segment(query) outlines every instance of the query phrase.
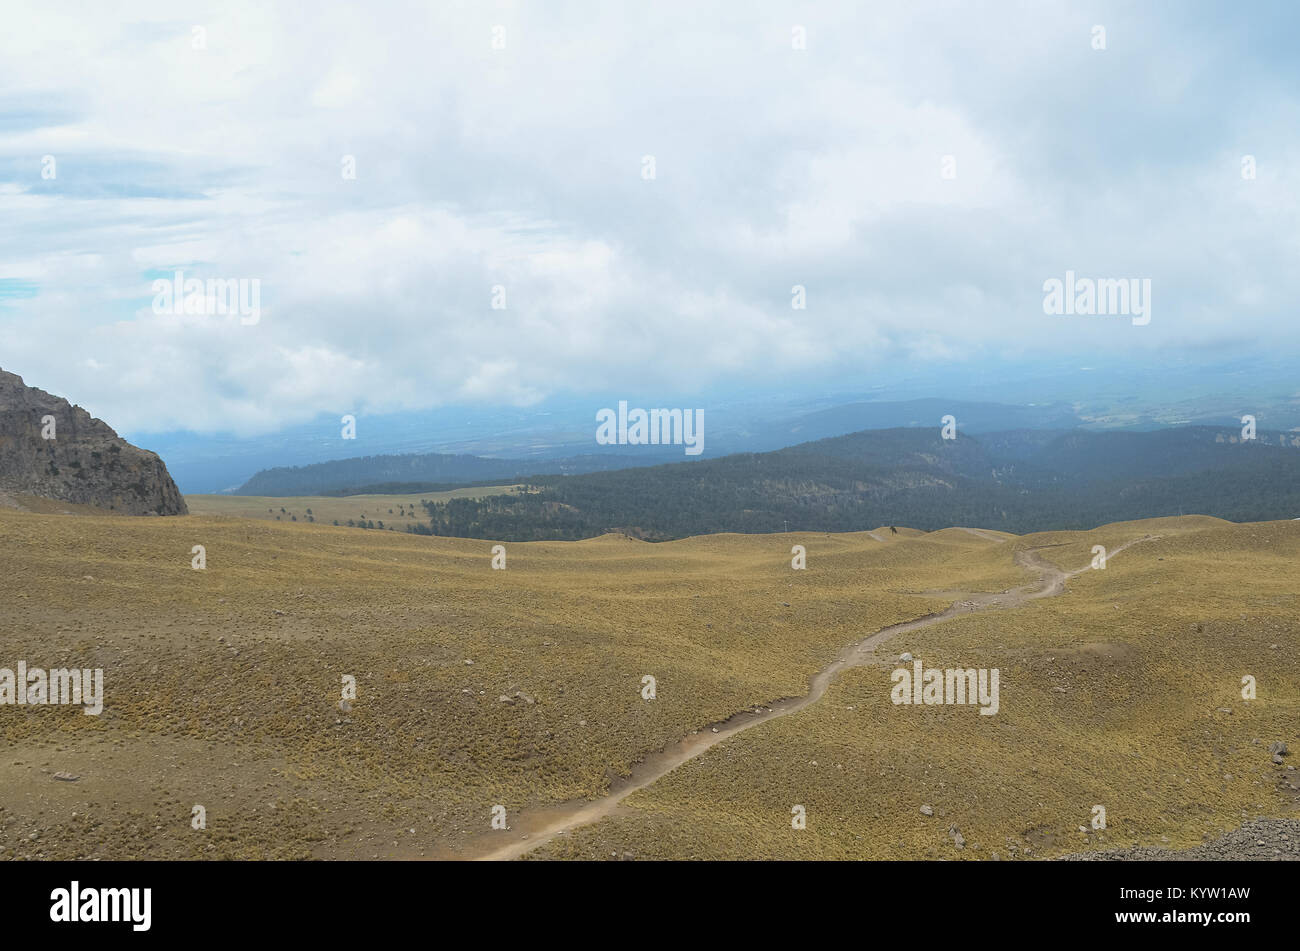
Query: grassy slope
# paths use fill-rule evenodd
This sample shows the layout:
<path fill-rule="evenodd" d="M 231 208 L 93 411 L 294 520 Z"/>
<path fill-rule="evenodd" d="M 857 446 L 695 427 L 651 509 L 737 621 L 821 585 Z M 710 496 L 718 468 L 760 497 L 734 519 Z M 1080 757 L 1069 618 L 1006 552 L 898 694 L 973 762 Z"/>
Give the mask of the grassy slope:
<path fill-rule="evenodd" d="M 1291 521 L 1237 525 L 1211 519 L 1185 517 L 1108 526 L 1090 533 L 1054 533 L 1017 540 L 1018 546 L 1067 543 L 1051 556 L 1070 569 L 1089 563 L 1094 542 L 1111 546 L 1148 532 L 1166 537 L 1119 554 L 1107 569 L 1072 578 L 1067 593 L 1005 613 L 969 615 L 896 638 L 880 650 L 880 664 L 846 672 L 816 707 L 741 735 L 628 799 L 621 815 L 558 840 L 537 853 L 538 857 L 603 857 L 627 851 L 644 858 L 972 858 L 1038 856 L 1138 844 L 1189 846 L 1256 815 L 1293 815 L 1300 806 L 1300 778 L 1268 761 L 1267 745 L 1280 738 L 1295 749 L 1300 708 L 1299 598 L 1296 586 L 1300 525 Z M 975 707 L 896 707 L 889 701 L 890 673 L 906 649 L 932 667 L 999 667 L 1002 677 L 1000 714 L 982 718 Z M 1105 833 L 1083 833 L 1096 803 L 1108 809 Z M 1258 678 L 1258 699 L 1247 703 L 1239 694 L 1244 673 Z M 792 831 L 789 812 L 795 803 L 807 808 L 808 829 Z M 947 832 L 955 824 L 968 844 L 959 852 Z M 934 817 L 920 815 L 922 803 L 933 806 Z"/>
<path fill-rule="evenodd" d="M 1009 565 L 989 565 L 979 552 L 990 543 L 972 538 L 901 544 L 867 536 L 711 537 L 655 546 L 614 535 L 578 543 L 511 544 L 507 571 L 490 570 L 490 543 L 226 518 L 121 519 L 0 513 L 0 570 L 13 594 L 0 604 L 0 665 L 104 667 L 108 709 L 98 718 L 59 708 L 0 708 L 0 738 L 16 755 L 0 763 L 0 805 L 25 818 L 0 835 L 12 855 L 20 832 L 35 824 L 44 855 L 402 855 L 453 847 L 458 837 L 485 826 L 490 805 L 522 806 L 596 794 L 649 749 L 756 702 L 802 692 L 808 676 L 844 644 L 885 624 L 941 607 L 945 600 L 916 593 L 935 585 L 939 559 L 969 585 L 1006 586 L 1022 575 Z M 347 723 L 336 724 L 340 676 L 356 675 L 361 695 Z M 221 819 L 205 839 L 188 834 L 189 808 L 197 802 Z M 60 808 L 101 826 L 73 837 L 59 823 Z M 790 570 L 790 545 L 808 544 L 811 571 Z M 645 703 L 638 693 L 645 673 L 658 677 L 661 702 Z M 207 546 L 207 571 L 189 567 L 194 544 Z M 41 770 L 80 773 L 77 784 L 53 783 Z M 536 698 L 536 704 L 498 702 L 518 689 Z"/>
<path fill-rule="evenodd" d="M 289 522 L 295 517 L 299 523 L 307 521 L 307 509 L 311 509 L 316 524 L 331 525 L 335 520 L 345 527 L 348 520 L 383 522 L 385 527 L 405 532 L 409 525 L 428 523 L 428 514 L 420 504 L 422 500 L 441 502 L 454 498 L 481 498 L 515 492 L 517 485 L 476 487 L 401 495 L 382 495 L 271 497 L 221 495 L 190 495 L 185 498 L 192 515 L 221 516 Z M 404 517 L 399 514 L 404 508 L 408 514 Z"/>
<path fill-rule="evenodd" d="M 515 809 L 599 794 L 635 760 L 701 725 L 770 699 L 803 693 L 809 676 L 845 645 L 893 622 L 946 607 L 951 589 L 998 590 L 1025 580 L 1005 544 L 952 529 L 933 534 L 710 536 L 651 546 L 615 535 L 574 543 L 510 543 L 506 572 L 490 570 L 490 543 L 202 516 L 163 519 L 74 518 L 0 512 L 0 572 L 10 593 L 0 600 L 0 666 L 103 666 L 108 702 L 99 719 L 61 708 L 0 708 L 0 843 L 12 854 L 53 857 L 408 856 L 449 853 L 486 828 L 491 804 Z M 930 707 L 920 719 L 888 704 L 887 669 L 850 671 L 817 706 L 740 736 L 632 798 L 626 815 L 581 832 L 549 853 L 742 856 L 943 854 L 942 832 L 952 820 L 988 851 L 1003 829 L 1077 827 L 1092 765 L 1139 750 L 1191 784 L 1110 772 L 1104 782 L 1130 791 L 1112 811 L 1112 846 L 1141 831 L 1150 840 L 1153 810 L 1166 803 L 1180 836 L 1186 815 L 1224 823 L 1241 809 L 1279 809 L 1278 792 L 1249 769 L 1252 736 L 1268 742 L 1297 708 L 1273 698 L 1296 695 L 1295 601 L 1280 573 L 1293 567 L 1300 527 L 1212 525 L 1212 560 L 1184 535 L 1158 544 L 1119 556 L 1104 576 L 1075 578 L 1069 594 L 1004 615 L 977 615 L 918 632 L 889 647 L 963 665 L 1004 667 L 1003 714 L 990 718 Z M 1220 796 L 1203 759 L 1215 745 L 1237 747 L 1229 766 L 1242 789 L 1202 816 L 1191 804 Z M 1182 673 L 1192 615 L 1210 622 L 1199 639 L 1228 645 Z M 1106 666 L 1081 648 L 1119 640 L 1141 666 Z M 1232 699 L 1237 670 L 1260 672 L 1261 698 L 1251 709 Z M 360 696 L 347 720 L 335 708 L 341 673 L 357 676 Z M 793 801 L 809 806 L 810 830 L 793 839 L 786 818 Z M 1157 530 L 1140 523 L 1094 532 L 1107 543 Z M 660 684 L 656 703 L 640 699 L 640 678 L 649 672 Z M 948 814 L 914 830 L 921 800 Z M 208 832 L 189 830 L 190 806 L 207 806 Z M 790 570 L 790 545 L 807 545 L 808 571 Z M 208 570 L 190 570 L 190 547 L 207 546 Z M 1223 703 L 1236 711 L 1222 724 L 1207 713 Z M 59 769 L 82 775 L 76 784 L 50 780 Z M 538 702 L 499 702 L 519 689 Z M 1050 692 L 1060 675 L 1073 693 Z"/>

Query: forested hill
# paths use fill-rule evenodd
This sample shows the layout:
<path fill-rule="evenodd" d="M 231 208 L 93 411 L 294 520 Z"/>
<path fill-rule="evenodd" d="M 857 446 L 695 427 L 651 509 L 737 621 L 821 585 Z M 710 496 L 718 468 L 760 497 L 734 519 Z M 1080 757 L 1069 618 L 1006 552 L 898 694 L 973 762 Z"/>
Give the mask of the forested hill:
<path fill-rule="evenodd" d="M 502 459 L 460 454 L 427 453 L 366 456 L 291 467 L 278 467 L 259 471 L 236 491 L 236 495 L 281 497 L 288 496 L 361 494 L 365 493 L 434 491 L 457 485 L 493 482 L 511 482 L 540 473 L 570 474 L 595 472 L 644 465 L 681 457 L 681 450 L 675 447 L 643 447 L 652 451 L 643 455 L 624 452 L 603 452 L 556 459 Z"/>
<path fill-rule="evenodd" d="M 1240 442 L 1238 429 L 1192 427 L 1142 433 L 1019 431 L 943 440 L 937 429 L 896 429 L 861 432 L 770 452 L 583 475 L 534 477 L 526 494 L 428 504 L 429 522 L 416 530 L 433 534 L 506 540 L 575 539 L 617 530 L 654 541 L 712 532 L 854 531 L 901 523 L 928 531 L 958 524 L 1017 532 L 1087 528 L 1104 523 L 1145 517 L 1199 513 L 1240 521 L 1300 517 L 1300 435 L 1260 432 L 1258 440 Z"/>

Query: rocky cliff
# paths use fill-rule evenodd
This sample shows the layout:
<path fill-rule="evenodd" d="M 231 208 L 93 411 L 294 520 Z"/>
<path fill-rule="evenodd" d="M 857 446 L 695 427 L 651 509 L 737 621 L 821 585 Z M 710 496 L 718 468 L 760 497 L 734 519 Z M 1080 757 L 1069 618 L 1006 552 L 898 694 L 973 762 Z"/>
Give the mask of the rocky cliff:
<path fill-rule="evenodd" d="M 0 494 L 28 495 L 134 515 L 172 515 L 189 513 L 185 502 L 160 457 L 121 440 L 111 427 L 65 400 L 24 384 L 20 376 L 0 370 Z"/>

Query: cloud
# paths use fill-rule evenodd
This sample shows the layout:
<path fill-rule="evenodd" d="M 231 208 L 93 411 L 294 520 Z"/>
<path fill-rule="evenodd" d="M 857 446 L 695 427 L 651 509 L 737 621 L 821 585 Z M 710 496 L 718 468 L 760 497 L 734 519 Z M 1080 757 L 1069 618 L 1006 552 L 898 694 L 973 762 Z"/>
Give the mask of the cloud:
<path fill-rule="evenodd" d="M 1294 34 L 1298 14 L 1282 3 L 1231 12 L 1210 5 L 914 4 L 900 6 L 671 3 L 642 7 L 319 3 L 307 19 L 270 4 L 137 3 L 122 11 L 19 1 L 0 40 L 1 279 L 25 292 L 0 296 L 1 365 L 87 405 L 122 429 L 266 432 L 327 412 L 381 412 L 461 402 L 527 405 L 561 392 L 755 386 L 786 377 L 865 373 L 885 363 L 925 366 L 1013 352 L 1025 360 L 1082 353 L 1122 356 L 1296 348 L 1297 69 L 1279 35 Z M 1065 273 L 1152 279 L 1151 324 L 1045 317 L 1041 284 Z M 151 279 L 179 268 L 195 277 L 259 280 L 263 319 L 177 318 L 151 312 Z M 807 288 L 807 310 L 791 309 L 792 286 Z M 1256 156 L 1257 178 L 1241 178 L 1242 155 Z M 1091 48 L 1095 24 L 1106 26 L 1107 49 Z M 792 49 L 792 27 L 804 27 L 808 49 Z M 492 48 L 493 26 L 504 27 L 505 49 Z M 641 177 L 645 155 L 655 158 L 655 179 Z"/>

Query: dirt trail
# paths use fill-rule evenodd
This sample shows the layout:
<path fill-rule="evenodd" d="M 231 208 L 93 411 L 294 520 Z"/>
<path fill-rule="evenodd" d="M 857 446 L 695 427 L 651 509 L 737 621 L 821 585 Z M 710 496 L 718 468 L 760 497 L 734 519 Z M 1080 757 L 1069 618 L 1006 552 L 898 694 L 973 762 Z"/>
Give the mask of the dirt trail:
<path fill-rule="evenodd" d="M 648 786 L 680 766 L 736 734 L 770 720 L 791 714 L 819 700 L 840 671 L 875 661 L 874 649 L 895 635 L 922 628 L 980 610 L 1008 610 L 1032 600 L 1060 595 L 1068 579 L 1091 569 L 1090 565 L 1068 572 L 1046 561 L 1032 548 L 1014 553 L 1016 563 L 1039 574 L 1039 581 L 996 593 L 979 595 L 956 602 L 942 612 L 891 625 L 842 650 L 835 661 L 812 677 L 809 692 L 801 697 L 784 699 L 732 715 L 729 719 L 709 725 L 662 750 L 650 754 L 632 768 L 630 775 L 612 782 L 610 792 L 597 800 L 532 809 L 511 819 L 512 841 L 500 845 L 499 833 L 480 837 L 461 857 L 482 860 L 507 860 L 517 858 L 570 830 L 590 824 L 611 815 L 626 796 Z M 1161 537 L 1148 534 L 1111 550 L 1108 559 L 1137 543 Z"/>

